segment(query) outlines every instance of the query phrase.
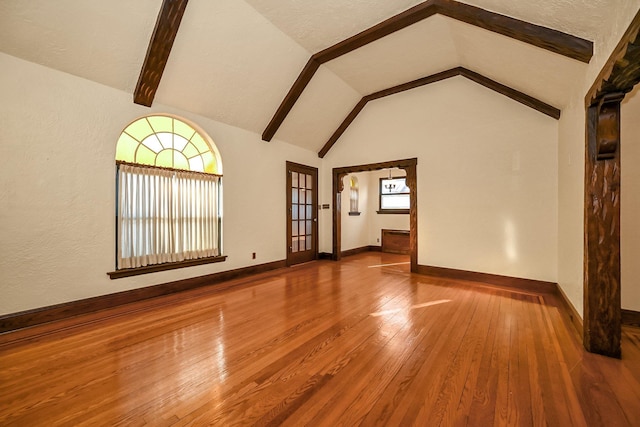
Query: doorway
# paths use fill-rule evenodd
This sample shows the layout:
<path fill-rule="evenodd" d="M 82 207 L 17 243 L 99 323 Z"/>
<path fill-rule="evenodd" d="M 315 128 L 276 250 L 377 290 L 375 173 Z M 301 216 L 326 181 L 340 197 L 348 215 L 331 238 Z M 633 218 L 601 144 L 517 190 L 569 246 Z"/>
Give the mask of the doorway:
<path fill-rule="evenodd" d="M 317 204 L 318 196 L 318 170 L 315 168 L 291 162 L 286 162 L 287 220 L 287 253 L 286 264 L 289 266 L 315 260 L 318 256 Z"/>
<path fill-rule="evenodd" d="M 341 196 L 344 186 L 344 177 L 351 173 L 374 171 L 384 169 L 398 168 L 406 171 L 406 183 L 410 190 L 410 203 L 409 218 L 410 226 L 409 239 L 411 266 L 411 272 L 418 272 L 417 243 L 417 158 L 408 159 L 369 164 L 336 168 L 333 168 L 332 179 L 333 226 L 332 233 L 333 242 L 332 255 L 332 260 L 341 260 Z"/>

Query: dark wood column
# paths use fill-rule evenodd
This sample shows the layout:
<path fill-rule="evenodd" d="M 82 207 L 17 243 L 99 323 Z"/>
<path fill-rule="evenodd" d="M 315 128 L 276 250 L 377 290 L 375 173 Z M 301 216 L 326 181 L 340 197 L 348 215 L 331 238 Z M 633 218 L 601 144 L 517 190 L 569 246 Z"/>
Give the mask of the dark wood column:
<path fill-rule="evenodd" d="M 589 107 L 587 111 L 587 144 L 585 168 L 585 186 L 584 295 L 584 346 L 588 351 L 612 357 L 620 357 L 621 351 L 620 248 L 620 105 L 625 93 L 611 93 L 603 96 L 598 103 Z"/>
<path fill-rule="evenodd" d="M 585 97 L 587 119 L 585 159 L 584 254 L 584 346 L 588 351 L 614 357 L 620 357 L 621 319 L 620 232 L 620 175 L 621 159 L 620 126 L 620 103 L 624 97 L 640 80 L 640 12 L 638 12 L 602 69 Z"/>
<path fill-rule="evenodd" d="M 411 272 L 418 273 L 418 239 L 417 202 L 417 172 L 416 163 L 411 164 L 400 168 L 406 171 L 406 183 L 410 190 L 410 250 Z"/>
<path fill-rule="evenodd" d="M 334 176 L 333 177 L 333 228 L 332 260 L 336 261 L 341 259 L 341 193 L 344 188 L 344 177 L 349 173 L 342 171 L 337 171 L 334 168 L 333 172 Z"/>

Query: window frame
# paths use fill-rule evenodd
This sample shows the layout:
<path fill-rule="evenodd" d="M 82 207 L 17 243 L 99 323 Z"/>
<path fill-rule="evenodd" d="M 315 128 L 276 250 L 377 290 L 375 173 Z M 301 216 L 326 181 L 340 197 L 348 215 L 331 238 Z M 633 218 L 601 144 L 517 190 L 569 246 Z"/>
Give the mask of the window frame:
<path fill-rule="evenodd" d="M 227 256 L 223 254 L 223 233 L 222 218 L 223 214 L 222 163 L 217 146 L 201 128 L 184 118 L 168 114 L 157 113 L 140 117 L 130 123 L 124 128 L 118 141 L 126 134 L 139 144 L 143 144 L 142 140 L 132 136 L 126 132 L 134 123 L 144 120 L 148 122 L 153 133 L 149 135 L 157 135 L 161 132 L 167 133 L 166 129 L 156 130 L 151 124 L 149 119 L 156 116 L 162 116 L 172 119 L 172 129 L 169 133 L 183 137 L 176 129 L 175 121 L 180 122 L 195 131 L 191 138 L 199 137 L 208 148 L 213 157 L 215 163 L 213 167 L 215 171 L 204 171 L 160 166 L 123 160 L 116 155 L 115 182 L 116 187 L 115 212 L 115 270 L 107 273 L 111 279 L 126 277 L 199 265 L 226 261 Z M 217 226 L 217 255 L 211 256 L 203 256 L 195 258 L 187 258 L 180 261 L 165 261 L 134 267 L 119 267 L 119 253 L 122 243 L 120 237 L 120 211 L 119 176 L 121 164 L 128 164 L 139 167 L 164 170 L 190 174 L 199 174 L 218 177 L 216 206 Z"/>
<path fill-rule="evenodd" d="M 406 188 L 407 186 L 408 191 L 394 194 L 395 195 L 408 195 L 410 203 L 410 190 L 406 183 L 406 176 L 394 176 L 390 177 L 379 177 L 379 208 L 377 212 L 379 214 L 410 214 L 410 208 L 404 209 L 396 209 L 382 208 L 382 202 L 383 196 L 390 196 L 382 193 L 383 185 L 383 181 L 403 179 L 405 183 Z"/>

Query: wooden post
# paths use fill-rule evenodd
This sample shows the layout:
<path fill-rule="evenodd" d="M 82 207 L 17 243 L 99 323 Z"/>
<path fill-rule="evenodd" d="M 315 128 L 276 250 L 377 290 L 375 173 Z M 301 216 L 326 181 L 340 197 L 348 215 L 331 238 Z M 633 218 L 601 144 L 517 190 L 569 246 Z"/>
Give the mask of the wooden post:
<path fill-rule="evenodd" d="M 333 175 L 333 243 L 332 247 L 333 249 L 332 260 L 337 261 L 341 259 L 341 193 L 344 188 L 343 178 L 348 174 L 345 172 L 337 172 L 334 168 Z"/>
<path fill-rule="evenodd" d="M 620 105 L 625 93 L 612 93 L 606 95 L 587 109 L 587 140 L 585 168 L 585 201 L 584 224 L 585 229 L 584 250 L 584 345 L 588 351 L 612 357 L 621 357 L 621 350 L 620 243 Z"/>
<path fill-rule="evenodd" d="M 417 170 L 416 163 L 413 163 L 405 167 L 401 167 L 406 171 L 406 183 L 410 190 L 410 252 L 411 272 L 418 273 L 418 239 L 417 202 Z"/>

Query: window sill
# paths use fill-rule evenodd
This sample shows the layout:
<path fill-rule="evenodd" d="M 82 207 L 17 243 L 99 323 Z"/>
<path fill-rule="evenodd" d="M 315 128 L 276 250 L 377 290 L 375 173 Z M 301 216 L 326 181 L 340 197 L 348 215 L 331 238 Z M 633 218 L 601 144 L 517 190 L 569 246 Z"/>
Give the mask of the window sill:
<path fill-rule="evenodd" d="M 377 213 L 380 214 L 409 214 L 411 210 L 407 209 L 386 209 L 384 210 L 378 210 Z"/>
<path fill-rule="evenodd" d="M 361 214 L 361 212 L 349 212 L 348 215 L 351 216 L 360 216 Z"/>
<path fill-rule="evenodd" d="M 106 273 L 110 276 L 110 279 L 115 279 L 151 273 L 181 268 L 213 263 L 224 262 L 228 256 L 217 256 L 215 257 L 200 258 L 174 262 L 150 265 L 141 267 L 122 269 Z"/>

